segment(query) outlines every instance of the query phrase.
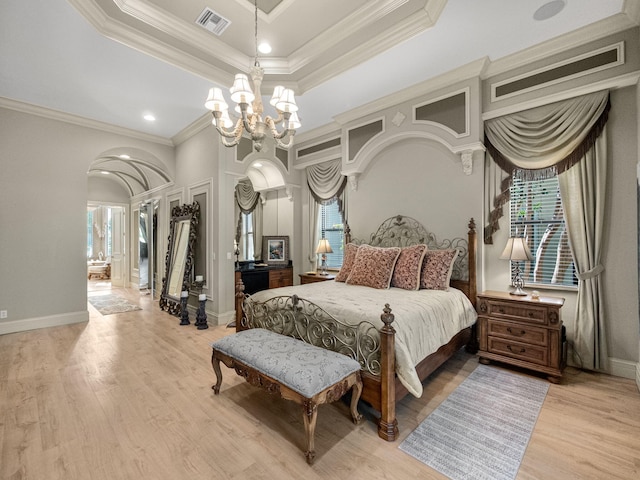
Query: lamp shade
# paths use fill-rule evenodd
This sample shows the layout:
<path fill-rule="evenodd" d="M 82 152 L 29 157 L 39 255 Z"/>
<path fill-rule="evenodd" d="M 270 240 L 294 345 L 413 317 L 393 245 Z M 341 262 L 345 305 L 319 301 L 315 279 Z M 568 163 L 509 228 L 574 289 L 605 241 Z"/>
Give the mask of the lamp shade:
<path fill-rule="evenodd" d="M 295 101 L 295 95 L 293 90 L 285 88 L 282 93 L 278 101 L 275 105 L 275 108 L 283 112 L 290 112 L 292 113 L 297 111 L 298 107 Z"/>
<path fill-rule="evenodd" d="M 301 123 L 298 117 L 297 112 L 293 112 L 295 113 L 292 113 L 288 120 L 289 121 L 285 121 L 285 125 L 287 129 L 293 130 L 297 129 L 301 127 Z"/>
<path fill-rule="evenodd" d="M 243 74 L 236 74 L 235 78 L 234 83 L 230 89 L 231 100 L 237 103 L 250 103 L 254 100 L 255 96 L 251 88 L 247 75 Z"/>
<path fill-rule="evenodd" d="M 205 108 L 212 111 L 224 111 L 228 110 L 228 105 L 225 100 L 223 96 L 222 92 L 220 88 L 212 88 L 209 90 L 209 94 L 205 103 Z"/>
<path fill-rule="evenodd" d="M 324 254 L 329 253 L 333 253 L 333 251 L 328 241 L 328 240 L 324 238 L 320 240 L 317 248 L 316 253 Z"/>
<path fill-rule="evenodd" d="M 284 90 L 283 86 L 280 85 L 275 87 L 269 104 L 275 107 L 279 100 Z"/>
<path fill-rule="evenodd" d="M 533 260 L 533 257 L 525 239 L 521 237 L 510 237 L 507 242 L 506 246 L 500 257 L 502 259 L 510 260 L 515 261 L 529 261 Z"/>

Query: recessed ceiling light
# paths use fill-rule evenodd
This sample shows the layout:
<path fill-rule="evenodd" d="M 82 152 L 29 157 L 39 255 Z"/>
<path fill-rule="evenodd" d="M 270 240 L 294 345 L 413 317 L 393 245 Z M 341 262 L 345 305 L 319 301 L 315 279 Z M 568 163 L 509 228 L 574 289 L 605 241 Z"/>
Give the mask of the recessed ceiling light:
<path fill-rule="evenodd" d="M 156 120 L 155 116 L 151 114 L 145 114 L 143 118 L 148 121 L 152 122 Z"/>
<path fill-rule="evenodd" d="M 122 154 L 118 156 L 120 157 L 118 158 L 123 159 L 130 159 L 130 156 L 126 154 Z"/>
<path fill-rule="evenodd" d="M 267 54 L 271 53 L 272 49 L 272 47 L 266 42 L 262 42 L 258 47 L 259 52 L 264 53 L 262 54 Z"/>
<path fill-rule="evenodd" d="M 558 14 L 563 10 L 566 5 L 566 0 L 553 0 L 544 4 L 537 9 L 534 14 L 533 17 L 535 20 L 540 21 L 546 20 L 553 17 Z"/>
<path fill-rule="evenodd" d="M 262 163 L 258 162 L 256 162 L 252 165 L 256 168 L 261 168 L 263 166 Z"/>
<path fill-rule="evenodd" d="M 108 171 L 101 171 L 100 173 L 104 175 L 108 175 L 111 173 Z"/>

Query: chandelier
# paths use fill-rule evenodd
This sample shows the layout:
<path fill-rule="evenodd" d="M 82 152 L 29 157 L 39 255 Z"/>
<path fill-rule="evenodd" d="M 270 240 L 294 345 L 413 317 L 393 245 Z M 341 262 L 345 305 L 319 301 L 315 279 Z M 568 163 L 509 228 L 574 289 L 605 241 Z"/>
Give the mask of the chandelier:
<path fill-rule="evenodd" d="M 261 88 L 264 72 L 258 60 L 258 13 L 257 0 L 254 0 L 255 14 L 255 55 L 254 66 L 249 70 L 253 86 L 252 90 L 247 75 L 242 73 L 236 74 L 234 82 L 230 89 L 231 100 L 237 103 L 235 111 L 241 115 L 232 129 L 233 123 L 228 112 L 229 107 L 224 98 L 220 88 L 211 88 L 204 106 L 212 112 L 213 118 L 212 123 L 220 135 L 221 143 L 227 147 L 234 147 L 239 143 L 244 131 L 250 134 L 255 150 L 261 151 L 265 137 L 269 131 L 279 147 L 287 149 L 292 145 L 295 132 L 301 125 L 297 115 L 298 106 L 296 104 L 293 90 L 280 86 L 276 86 L 269 103 L 276 109 L 277 117 L 273 118 L 267 115 L 263 118 L 263 106 L 261 92 Z M 283 128 L 280 133 L 276 126 L 283 123 Z M 288 141 L 282 141 L 288 136 Z"/>

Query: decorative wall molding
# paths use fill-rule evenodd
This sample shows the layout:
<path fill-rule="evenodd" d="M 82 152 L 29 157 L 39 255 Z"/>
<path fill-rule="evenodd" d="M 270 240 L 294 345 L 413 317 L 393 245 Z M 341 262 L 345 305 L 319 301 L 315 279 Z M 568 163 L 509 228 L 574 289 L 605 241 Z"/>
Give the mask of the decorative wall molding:
<path fill-rule="evenodd" d="M 473 150 L 466 150 L 460 154 L 463 170 L 464 175 L 471 175 L 473 171 Z"/>

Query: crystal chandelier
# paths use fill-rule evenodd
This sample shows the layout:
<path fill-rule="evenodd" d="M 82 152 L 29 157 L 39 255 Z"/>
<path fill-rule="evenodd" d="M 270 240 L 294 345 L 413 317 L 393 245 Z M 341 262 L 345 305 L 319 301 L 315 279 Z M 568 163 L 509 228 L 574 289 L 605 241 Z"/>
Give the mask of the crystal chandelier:
<path fill-rule="evenodd" d="M 254 64 L 250 71 L 251 78 L 253 85 L 253 91 L 246 74 L 238 73 L 230 90 L 231 100 L 237 103 L 235 110 L 240 116 L 232 130 L 233 122 L 229 116 L 228 107 L 220 88 L 211 88 L 204 106 L 211 111 L 213 116 L 212 123 L 219 133 L 222 144 L 228 147 L 236 146 L 240 140 L 244 131 L 249 133 L 256 151 L 261 151 L 268 130 L 280 148 L 288 148 L 292 145 L 295 132 L 301 125 L 297 115 L 298 106 L 296 104 L 293 90 L 279 86 L 275 87 L 270 103 L 277 111 L 277 117 L 263 116 L 263 106 L 261 92 L 261 85 L 264 74 L 258 60 L 258 13 L 257 0 L 254 0 L 255 14 L 255 57 Z M 283 123 L 283 130 L 278 132 L 276 125 Z M 289 136 L 287 143 L 282 140 Z"/>

